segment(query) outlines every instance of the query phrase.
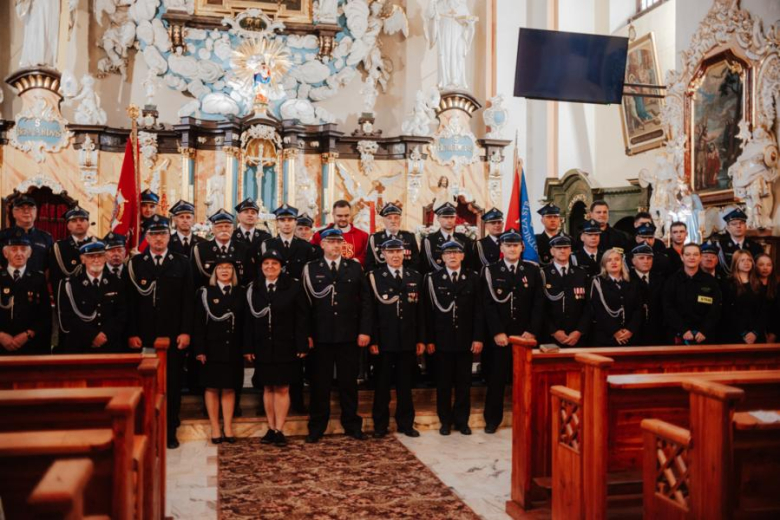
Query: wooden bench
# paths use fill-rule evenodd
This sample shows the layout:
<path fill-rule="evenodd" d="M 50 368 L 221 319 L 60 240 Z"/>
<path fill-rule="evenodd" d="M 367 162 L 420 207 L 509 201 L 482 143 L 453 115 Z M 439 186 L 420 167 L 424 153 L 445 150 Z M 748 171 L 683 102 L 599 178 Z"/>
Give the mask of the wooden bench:
<path fill-rule="evenodd" d="M 750 392 L 713 382 L 694 380 L 683 384 L 690 393 L 689 430 L 658 419 L 644 419 L 640 425 L 644 431 L 644 457 L 643 486 L 644 518 L 670 520 L 686 519 L 709 520 L 740 518 L 780 518 L 780 422 L 764 422 L 748 412 L 734 412 Z M 775 414 L 780 406 L 775 406 Z"/>
<path fill-rule="evenodd" d="M 168 339 L 160 338 L 154 343 L 155 354 L 106 354 L 43 356 L 16 356 L 0 357 L 0 390 L 56 388 L 139 387 L 143 389 L 141 429 L 138 433 L 146 436 L 151 448 L 149 455 L 151 459 L 144 462 L 145 503 L 144 518 L 164 519 L 165 498 L 166 444 L 166 367 Z"/>
<path fill-rule="evenodd" d="M 640 503 L 642 466 L 642 432 L 639 422 L 644 418 L 660 418 L 686 426 L 689 413 L 689 397 L 682 384 L 694 378 L 742 385 L 750 388 L 749 399 L 742 403 L 748 409 L 780 401 L 780 371 L 693 372 L 629 375 L 609 375 L 613 359 L 593 354 L 578 354 L 575 358 L 582 366 L 581 391 L 559 385 L 552 388 L 553 451 L 552 493 L 554 518 L 606 518 L 608 494 L 612 500 L 621 495 L 624 504 L 630 504 L 631 493 L 636 493 L 636 503 Z"/>
<path fill-rule="evenodd" d="M 143 512 L 153 504 L 152 490 L 144 491 L 146 464 L 154 464 L 153 445 L 143 433 L 143 422 L 138 411 L 143 392 L 137 388 L 101 388 L 73 388 L 0 391 L 0 432 L 15 432 L 96 428 L 111 428 L 114 433 L 114 443 L 123 446 L 131 454 L 129 470 L 126 464 L 114 467 L 114 494 L 120 496 L 119 501 L 125 501 L 128 493 L 132 500 L 133 517 L 142 518 Z"/>
<path fill-rule="evenodd" d="M 90 459 L 85 458 L 57 460 L 48 469 L 41 480 L 35 487 L 27 500 L 30 517 L 36 520 L 84 520 L 84 494 L 86 486 L 93 474 L 94 464 Z"/>
<path fill-rule="evenodd" d="M 550 387 L 561 384 L 576 390 L 580 389 L 581 367 L 575 360 L 576 354 L 593 353 L 610 357 L 616 361 L 619 373 L 658 373 L 696 371 L 721 371 L 780 368 L 780 344 L 746 345 L 644 347 L 575 348 L 545 353 L 521 343 L 517 337 L 510 337 L 514 349 L 513 363 L 514 378 L 513 393 L 513 440 L 511 500 L 507 502 L 507 513 L 516 518 L 522 518 L 524 510 L 532 508 L 532 501 L 547 501 L 552 467 L 551 400 Z"/>

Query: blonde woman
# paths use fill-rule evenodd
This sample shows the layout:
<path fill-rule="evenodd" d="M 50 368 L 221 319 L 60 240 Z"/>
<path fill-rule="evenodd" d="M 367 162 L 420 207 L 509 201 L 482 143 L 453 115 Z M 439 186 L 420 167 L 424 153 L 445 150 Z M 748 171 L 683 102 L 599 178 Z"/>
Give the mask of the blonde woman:
<path fill-rule="evenodd" d="M 601 260 L 601 273 L 591 281 L 590 302 L 593 321 L 593 346 L 608 346 L 629 345 L 633 344 L 642 324 L 642 303 L 640 294 L 636 283 L 631 280 L 628 269 L 624 261 L 624 255 L 622 249 L 613 248 L 606 251 Z"/>
<path fill-rule="evenodd" d="M 762 284 L 755 268 L 755 263 L 750 252 L 746 250 L 736 250 L 732 256 L 730 275 L 723 285 L 724 327 L 724 336 L 722 340 L 727 343 L 742 343 L 751 344 L 764 342 L 766 334 L 765 300 L 763 295 Z"/>
<path fill-rule="evenodd" d="M 200 382 L 205 389 L 205 401 L 212 432 L 212 443 L 217 444 L 223 442 L 234 443 L 233 420 L 235 405 L 235 389 L 243 379 L 243 359 L 242 330 L 245 296 L 244 289 L 239 285 L 233 258 L 226 255 L 217 257 L 215 267 L 208 284 L 197 291 L 196 298 L 194 331 L 192 341 L 196 358 L 201 363 Z M 219 424 L 219 416 L 220 404 L 222 409 L 224 428 L 221 434 Z"/>

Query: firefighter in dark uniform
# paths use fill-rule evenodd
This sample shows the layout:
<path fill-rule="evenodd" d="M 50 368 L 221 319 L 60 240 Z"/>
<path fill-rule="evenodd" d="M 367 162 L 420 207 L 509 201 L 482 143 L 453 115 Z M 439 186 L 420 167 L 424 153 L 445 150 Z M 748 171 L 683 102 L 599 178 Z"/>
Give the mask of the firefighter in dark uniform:
<path fill-rule="evenodd" d="M 540 335 L 543 315 L 542 310 L 544 304 L 541 279 L 538 267 L 521 259 L 523 248 L 522 236 L 513 230 L 501 235 L 501 251 L 504 259 L 483 268 L 483 299 L 487 330 L 485 335 L 487 345 L 485 353 L 491 359 L 486 377 L 487 387 L 484 410 L 485 432 L 489 434 L 495 433 L 503 420 L 504 408 L 504 390 L 512 369 L 512 348 L 508 340 L 508 336 L 519 336 L 526 339 L 536 339 Z"/>
<path fill-rule="evenodd" d="M 419 433 L 414 427 L 415 412 L 412 396 L 412 381 L 416 367 L 416 357 L 423 354 L 425 347 L 425 326 L 422 296 L 422 277 L 418 272 L 404 264 L 407 246 L 401 239 L 388 239 L 381 245 L 384 264 L 368 274 L 373 300 L 373 326 L 371 354 L 377 357 L 376 368 L 376 383 L 372 413 L 374 424 L 374 438 L 387 436 L 390 416 L 389 412 L 391 383 L 395 380 L 397 401 L 395 417 L 398 431 L 410 437 L 418 437 Z"/>
<path fill-rule="evenodd" d="M 542 265 L 548 264 L 552 261 L 552 257 L 549 244 L 551 239 L 561 234 L 561 223 L 560 208 L 551 202 L 549 202 L 537 211 L 541 218 L 544 228 L 543 232 L 536 235 L 536 241 L 538 254 Z"/>
<path fill-rule="evenodd" d="M 358 440 L 367 438 L 362 430 L 362 418 L 357 414 L 358 396 L 357 384 L 359 349 L 369 346 L 372 332 L 371 297 L 369 285 L 358 260 L 342 258 L 341 251 L 343 236 L 340 229 L 330 228 L 321 233 L 324 258 L 307 263 L 301 277 L 312 308 L 312 327 L 314 347 L 311 351 L 312 364 L 310 416 L 306 443 L 317 443 L 324 434 L 330 417 L 330 397 L 334 365 L 336 366 L 341 412 L 341 423 L 346 434 Z"/>
<path fill-rule="evenodd" d="M 709 344 L 717 342 L 717 333 L 721 315 L 722 295 L 719 283 L 714 277 L 703 272 L 700 267 L 701 257 L 700 245 L 690 243 L 683 246 L 683 269 L 670 276 L 665 285 L 663 302 L 664 320 L 669 339 L 676 344 Z"/>
<path fill-rule="evenodd" d="M 211 240 L 198 243 L 193 247 L 192 256 L 193 271 L 195 275 L 196 287 L 200 288 L 208 284 L 218 255 L 232 257 L 240 285 L 245 286 L 252 281 L 255 275 L 255 261 L 247 244 L 233 240 L 234 217 L 222 208 L 210 217 L 214 238 Z"/>
<path fill-rule="evenodd" d="M 147 226 L 151 223 L 151 219 L 156 215 L 160 199 L 158 195 L 149 189 L 142 190 L 140 201 L 140 216 L 141 234 L 138 242 L 139 246 L 139 250 L 142 249 L 142 244 L 144 241 L 147 230 Z"/>
<path fill-rule="evenodd" d="M 307 242 L 311 242 L 314 232 L 313 228 L 314 222 L 311 217 L 304 213 L 304 214 L 298 216 L 296 223 L 295 236 Z"/>
<path fill-rule="evenodd" d="M 106 251 L 105 244 L 94 237 L 80 248 L 82 268 L 77 274 L 60 281 L 57 291 L 57 311 L 59 323 L 59 345 L 54 351 L 58 354 L 72 354 L 115 353 L 130 352 L 124 335 L 127 318 L 126 286 L 123 281 L 106 271 Z"/>
<path fill-rule="evenodd" d="M 70 236 L 56 242 L 50 251 L 49 266 L 49 280 L 55 294 L 60 280 L 78 273 L 82 266 L 80 259 L 80 247 L 87 242 L 87 233 L 89 229 L 89 212 L 77 206 L 66 212 L 64 216 Z"/>
<path fill-rule="evenodd" d="M 470 413 L 470 393 L 473 355 L 481 353 L 483 345 L 484 321 L 479 274 L 466 268 L 464 261 L 465 254 L 463 244 L 455 240 L 451 240 L 441 245 L 443 265 L 440 270 L 427 274 L 424 281 L 426 318 L 427 352 L 436 358 L 437 412 L 441 424 L 440 435 L 449 435 L 453 426 L 464 435 L 471 435 L 471 430 L 468 424 Z M 455 395 L 454 404 L 452 399 L 453 387 Z"/>
<path fill-rule="evenodd" d="M 736 208 L 724 216 L 723 219 L 727 224 L 725 233 L 719 237 L 720 255 L 720 264 L 725 273 L 729 274 L 731 270 L 731 262 L 733 253 L 738 250 L 748 250 L 754 258 L 764 251 L 761 245 L 746 237 L 747 227 L 746 222 L 748 217 L 740 208 Z"/>
<path fill-rule="evenodd" d="M 580 237 L 580 241 L 576 251 L 572 256 L 572 263 L 584 269 L 590 279 L 599 274 L 601 269 L 600 264 L 603 251 L 599 249 L 599 245 L 601 234 L 601 227 L 597 221 L 591 219 L 584 223 Z"/>
<path fill-rule="evenodd" d="M 102 241 L 105 245 L 106 253 L 106 264 L 105 269 L 109 274 L 126 283 L 128 279 L 126 265 L 127 258 L 126 243 L 126 238 L 124 235 L 112 232 L 110 232 L 103 237 Z"/>
<path fill-rule="evenodd" d="M 258 262 L 261 255 L 261 246 L 264 241 L 272 238 L 272 235 L 267 231 L 256 228 L 260 208 L 252 198 L 248 198 L 238 204 L 235 208 L 238 224 L 233 234 L 233 240 L 247 244 L 255 261 Z"/>
<path fill-rule="evenodd" d="M 129 298 L 128 344 L 131 348 L 152 347 L 156 338 L 168 338 L 170 342 L 167 361 L 167 447 L 173 449 L 179 446 L 175 431 L 179 424 L 179 412 L 181 401 L 181 384 L 184 350 L 189 346 L 194 310 L 194 297 L 195 291 L 190 264 L 187 258 L 169 251 L 170 232 L 168 219 L 155 215 L 150 220 L 147 229 L 149 247 L 145 253 L 134 256 L 127 265 L 130 283 Z"/>
<path fill-rule="evenodd" d="M 700 246 L 701 254 L 701 260 L 700 269 L 707 274 L 714 276 L 719 283 L 725 280 L 728 276 L 720 265 L 719 260 L 721 254 L 718 242 L 712 239 L 709 239 Z"/>
<path fill-rule="evenodd" d="M 402 209 L 392 203 L 388 203 L 381 209 L 380 214 L 383 220 L 384 230 L 370 235 L 366 255 L 366 273 L 385 265 L 385 260 L 382 253 L 382 245 L 387 241 L 393 239 L 400 240 L 404 245 L 404 267 L 410 267 L 416 269 L 419 265 L 419 250 L 416 238 L 413 233 L 401 230 Z"/>
<path fill-rule="evenodd" d="M 291 206 L 284 204 L 272 212 L 276 215 L 278 235 L 263 242 L 261 249 L 262 254 L 270 249 L 274 249 L 281 253 L 284 263 L 284 272 L 300 280 L 304 267 L 307 263 L 320 258 L 321 252 L 317 246 L 295 236 L 295 229 L 297 225 L 298 210 Z"/>
<path fill-rule="evenodd" d="M 631 281 L 630 274 L 626 265 L 623 251 L 617 248 L 606 250 L 602 258 L 602 273 L 592 279 L 588 298 L 592 317 L 592 336 L 591 345 L 596 347 L 628 345 L 632 346 L 637 344 L 637 337 L 641 329 L 643 316 L 642 300 L 637 285 Z"/>
<path fill-rule="evenodd" d="M 479 270 L 492 264 L 499 261 L 501 252 L 500 249 L 500 238 L 502 234 L 504 225 L 504 215 L 500 210 L 493 208 L 483 215 L 482 220 L 485 224 L 485 228 L 486 236 L 478 240 L 475 245 L 476 254 L 475 255 L 479 263 L 477 267 Z"/>
<path fill-rule="evenodd" d="M 205 241 L 205 239 L 196 235 L 192 231 L 194 220 L 195 208 L 193 204 L 179 199 L 170 210 L 174 229 L 171 238 L 169 248 L 172 252 L 180 254 L 191 259 L 191 252 L 195 245 Z"/>
<path fill-rule="evenodd" d="M 587 340 L 591 325 L 591 315 L 587 297 L 591 277 L 585 268 L 573 265 L 571 251 L 572 241 L 568 236 L 560 235 L 551 240 L 552 262 L 542 268 L 541 273 L 545 299 L 544 310 L 544 342 L 551 341 L 562 347 L 581 347 L 587 345 Z"/>
<path fill-rule="evenodd" d="M 467 266 L 474 265 L 472 258 L 474 250 L 474 242 L 464 234 L 455 231 L 457 211 L 455 206 L 448 201 L 435 210 L 440 229 L 423 238 L 421 245 L 420 258 L 420 272 L 424 274 L 437 272 L 445 267 L 442 258 L 442 248 L 445 243 L 454 240 L 460 242 L 463 247 L 465 256 L 464 264 Z"/>
<path fill-rule="evenodd" d="M 0 270 L 0 355 L 42 355 L 51 353 L 51 319 L 50 298 L 44 273 L 32 269 L 29 264 L 33 251 L 30 241 L 31 233 L 21 228 L 15 228 L 13 233 L 6 233 L 3 248 L 3 256 L 6 266 Z"/>
<path fill-rule="evenodd" d="M 34 199 L 25 195 L 21 195 L 12 202 L 11 208 L 15 223 L 15 226 L 0 231 L 0 246 L 6 243 L 8 239 L 17 234 L 17 228 L 22 230 L 30 245 L 32 253 L 27 262 L 27 269 L 44 273 L 48 268 L 49 253 L 54 241 L 48 232 L 35 228 L 35 221 L 37 217 L 37 206 Z M 4 268 L 8 265 L 4 256 L 0 261 L 0 267 Z"/>
<path fill-rule="evenodd" d="M 663 345 L 667 343 L 664 329 L 663 312 L 663 294 L 665 283 L 665 271 L 655 271 L 655 258 L 658 253 L 648 243 L 641 243 L 631 251 L 631 278 L 639 288 L 642 301 L 644 315 L 642 328 L 637 340 L 637 345 L 652 346 Z"/>
<path fill-rule="evenodd" d="M 652 270 L 653 274 L 664 276 L 671 270 L 671 261 L 667 255 L 665 247 L 658 245 L 662 242 L 655 237 L 656 227 L 651 221 L 650 223 L 644 223 L 635 228 L 635 244 L 627 256 L 628 264 L 632 265 L 631 259 L 633 254 L 633 250 L 638 245 L 643 244 L 647 244 L 653 249 L 654 253 L 652 261 Z"/>

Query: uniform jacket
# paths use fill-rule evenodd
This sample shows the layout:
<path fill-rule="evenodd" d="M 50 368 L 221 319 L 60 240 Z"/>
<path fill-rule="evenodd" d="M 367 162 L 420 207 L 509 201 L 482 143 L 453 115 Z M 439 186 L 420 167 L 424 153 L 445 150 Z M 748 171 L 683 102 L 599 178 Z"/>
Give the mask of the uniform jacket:
<path fill-rule="evenodd" d="M 726 273 L 729 273 L 731 269 L 731 263 L 734 252 L 740 249 L 728 233 L 726 233 L 718 238 L 721 253 L 719 256 L 721 265 Z M 742 249 L 750 252 L 754 259 L 756 256 L 764 251 L 763 247 L 749 238 L 743 238 Z"/>
<path fill-rule="evenodd" d="M 427 343 L 435 344 L 437 352 L 468 352 L 473 341 L 483 342 L 484 332 L 483 300 L 481 293 L 480 277 L 477 273 L 462 266 L 457 282 L 453 283 L 446 269 L 426 275 L 424 280 L 425 290 L 425 298 Z"/>
<path fill-rule="evenodd" d="M 243 321 L 245 317 L 245 290 L 240 285 L 231 287 L 230 294 L 225 294 L 219 286 L 208 285 L 198 289 L 195 295 L 195 316 L 191 341 L 191 345 L 196 356 L 205 354 L 207 363 L 229 363 L 243 354 Z"/>
<path fill-rule="evenodd" d="M 391 237 L 386 230 L 372 234 L 369 238 L 366 254 L 365 271 L 370 272 L 385 265 L 385 260 L 380 246 Z M 410 267 L 416 269 L 419 265 L 419 250 L 416 238 L 413 233 L 406 231 L 399 231 L 395 236 L 404 243 L 404 268 Z"/>
<path fill-rule="evenodd" d="M 377 344 L 381 352 L 415 351 L 417 343 L 425 343 L 425 320 L 423 294 L 423 277 L 416 270 L 404 267 L 401 282 L 396 281 L 393 270 L 385 265 L 369 273 L 369 282 L 373 305 L 373 323 L 372 344 Z"/>
<path fill-rule="evenodd" d="M 440 229 L 423 238 L 420 249 L 420 267 L 419 272 L 425 274 L 438 271 L 444 267 L 441 248 L 445 242 L 444 235 Z M 451 236 L 463 245 L 465 254 L 463 264 L 466 268 L 475 265 L 474 254 L 474 242 L 464 234 L 455 232 Z M 477 260 L 475 264 L 480 264 Z"/>
<path fill-rule="evenodd" d="M 709 342 L 715 340 L 715 335 L 721 315 L 722 299 L 721 291 L 717 280 L 712 276 L 698 270 L 693 277 L 688 276 L 682 268 L 671 276 L 667 281 L 664 288 L 664 319 L 669 337 L 673 339 L 680 336 L 688 330 L 702 332 Z"/>
<path fill-rule="evenodd" d="M 724 325 L 723 330 L 724 334 L 719 340 L 726 343 L 742 343 L 746 334 L 752 331 L 757 337 L 761 342 L 765 336 L 767 327 L 766 320 L 766 306 L 765 289 L 761 288 L 758 292 L 754 292 L 749 284 L 743 284 L 743 290 L 739 293 L 733 279 L 729 278 L 722 283 L 723 296 L 722 321 Z M 777 316 L 770 318 L 776 320 Z"/>
<path fill-rule="evenodd" d="M 281 236 L 264 241 L 261 247 L 261 254 L 269 249 L 273 249 L 277 250 L 285 261 L 283 268 L 284 272 L 297 279 L 301 279 L 304 266 L 309 262 L 316 260 L 322 256 L 322 252 L 320 248 L 304 240 L 297 237 L 293 237 L 290 242 L 289 248 L 285 248 Z"/>
<path fill-rule="evenodd" d="M 543 232 L 535 235 L 537 249 L 541 264 L 546 265 L 552 262 L 552 258 L 550 244 L 550 240 L 555 237 L 560 235 L 560 232 L 556 233 L 553 237 L 548 236 L 546 232 Z"/>
<path fill-rule="evenodd" d="M 43 273 L 49 268 L 49 254 L 54 242 L 52 236 L 47 232 L 34 227 L 26 232 L 26 236 L 30 242 L 32 250 L 32 254 L 27 263 L 27 268 L 31 270 Z M 0 232 L 0 248 L 6 241 L 11 235 L 13 228 L 6 228 Z M 7 268 L 7 261 L 4 256 L 0 255 L 0 267 Z"/>
<path fill-rule="evenodd" d="M 49 291 L 43 273 L 28 268 L 16 283 L 4 267 L 0 272 L 0 331 L 13 336 L 29 330 L 34 331 L 34 336 L 20 350 L 9 352 L 0 346 L 0 355 L 50 354 L 51 344 L 51 311 Z"/>
<path fill-rule="evenodd" d="M 208 285 L 210 277 L 216 265 L 217 256 L 221 254 L 222 246 L 215 239 L 197 244 L 192 250 L 192 269 L 197 288 Z M 236 272 L 240 286 L 246 286 L 255 277 L 256 264 L 249 247 L 244 243 L 231 240 L 226 247 L 227 253 L 234 259 Z"/>
<path fill-rule="evenodd" d="M 544 299 L 538 266 L 525 262 L 518 262 L 516 273 L 512 274 L 503 260 L 486 267 L 483 271 L 483 290 L 484 310 L 488 332 L 487 336 L 491 338 L 498 334 L 520 335 L 527 331 L 537 337 L 541 334 Z"/>
<path fill-rule="evenodd" d="M 613 335 L 622 328 L 631 331 L 632 335 L 627 345 L 636 345 L 642 324 L 643 307 L 639 289 L 635 283 L 622 281 L 618 283 L 608 277 L 597 276 L 592 279 L 589 297 L 592 319 L 592 345 L 597 347 L 606 346 L 619 346 Z M 609 311 L 616 312 L 622 309 L 621 315 L 615 316 L 611 315 Z"/>
<path fill-rule="evenodd" d="M 192 233 L 190 236 L 190 240 L 186 248 L 180 239 L 178 234 L 174 232 L 171 236 L 168 248 L 171 252 L 179 254 L 189 258 L 191 257 L 192 250 L 195 245 L 206 241 L 205 239 Z"/>
<path fill-rule="evenodd" d="M 668 344 L 664 328 L 663 296 L 666 278 L 663 274 L 651 272 L 649 276 L 649 283 L 643 281 L 635 270 L 631 269 L 631 277 L 639 289 L 642 300 L 643 312 L 643 325 L 636 344 L 648 346 L 656 346 Z"/>
<path fill-rule="evenodd" d="M 369 237 L 368 233 L 352 225 L 349 231 L 343 233 L 344 241 L 342 244 L 342 257 L 349 259 L 355 259 L 364 267 L 365 263 Z M 320 247 L 321 241 L 321 231 L 317 231 L 312 237 L 311 243 L 316 247 Z M 331 224 L 323 229 L 332 229 L 335 224 Z"/>
<path fill-rule="evenodd" d="M 254 229 L 251 235 L 251 240 L 248 240 L 243 230 L 238 226 L 234 231 L 232 237 L 232 241 L 243 243 L 248 246 L 255 261 L 259 259 L 262 243 L 272 238 L 272 235 L 267 231 L 259 229 Z"/>
<path fill-rule="evenodd" d="M 551 336 L 555 332 L 562 329 L 567 335 L 576 330 L 582 335 L 578 346 L 585 344 L 590 328 L 591 312 L 588 300 L 589 287 L 591 278 L 585 269 L 575 266 L 570 262 L 566 277 L 562 276 L 554 264 L 547 265 L 541 270 L 544 299 L 544 331 L 546 336 Z"/>
<path fill-rule="evenodd" d="M 586 252 L 582 246 L 581 246 L 572 254 L 570 262 L 575 265 L 585 270 L 585 271 L 589 279 L 600 274 L 601 268 L 600 264 L 603 253 L 602 249 L 597 251 L 595 261 L 591 258 L 589 253 Z"/>
<path fill-rule="evenodd" d="M 52 247 L 49 253 L 49 280 L 54 291 L 59 285 L 60 280 L 78 273 L 82 268 L 80 257 L 79 247 L 84 244 L 84 241 L 78 242 L 71 236 L 67 238 L 57 241 Z"/>
<path fill-rule="evenodd" d="M 501 257 L 500 244 L 490 236 L 486 236 L 477 241 L 475 245 L 475 255 L 476 259 L 479 263 L 478 268 L 481 269 L 499 261 Z"/>

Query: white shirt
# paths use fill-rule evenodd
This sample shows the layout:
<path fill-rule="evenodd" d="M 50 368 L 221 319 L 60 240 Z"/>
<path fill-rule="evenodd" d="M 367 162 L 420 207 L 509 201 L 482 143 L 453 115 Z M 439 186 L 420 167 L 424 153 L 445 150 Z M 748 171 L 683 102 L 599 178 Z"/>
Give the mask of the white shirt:
<path fill-rule="evenodd" d="M 489 236 L 496 244 L 499 243 L 499 236 L 489 235 Z"/>
<path fill-rule="evenodd" d="M 102 276 L 96 277 L 95 277 L 91 274 L 88 271 L 87 274 L 89 280 L 91 284 L 95 285 L 95 281 L 97 280 L 98 285 L 100 284 Z"/>
<path fill-rule="evenodd" d="M 278 277 L 277 279 L 272 281 L 267 279 L 265 281 L 267 290 L 271 284 L 274 284 L 275 289 L 278 285 L 279 279 Z"/>
<path fill-rule="evenodd" d="M 508 260 L 504 259 L 504 262 L 507 268 L 511 271 L 511 267 L 514 266 L 514 269 L 516 273 L 518 271 L 519 261 L 520 260 L 513 262 L 509 262 Z"/>
<path fill-rule="evenodd" d="M 452 270 L 449 268 L 447 268 L 447 272 L 450 279 L 452 279 L 452 275 L 454 272 L 457 276 L 456 279 L 459 279 L 460 275 L 460 270 L 455 270 L 457 271 Z"/>
<path fill-rule="evenodd" d="M 569 265 L 563 265 L 556 263 L 558 262 L 553 262 L 559 274 L 563 275 L 563 269 L 566 269 L 568 273 L 569 271 L 570 273 L 571 269 Z"/>
<path fill-rule="evenodd" d="M 226 284 L 220 281 L 217 281 L 218 286 L 220 289 L 220 291 L 224 293 L 224 291 L 225 287 L 229 287 L 228 286 L 232 288 L 232 284 Z"/>
<path fill-rule="evenodd" d="M 329 268 L 331 268 L 332 263 L 335 262 L 337 271 L 340 267 L 340 263 L 342 259 L 341 255 L 335 259 L 331 260 L 330 260 L 326 258 L 325 261 L 327 265 L 325 265 Z"/>
<path fill-rule="evenodd" d="M 239 230 L 241 235 L 245 236 L 250 233 L 250 236 L 253 236 L 255 229 L 256 228 L 246 228 L 241 225 L 239 225 Z"/>
<path fill-rule="evenodd" d="M 151 251 L 151 249 L 150 248 L 149 253 L 156 266 L 157 258 L 155 257 L 160 256 L 161 258 L 161 262 L 164 262 L 168 254 L 168 250 L 167 249 L 161 253 L 157 254 Z"/>
<path fill-rule="evenodd" d="M 227 252 L 229 252 L 231 242 L 229 239 L 229 241 L 224 244 L 223 244 L 218 241 L 216 241 L 216 245 L 218 249 L 219 252 L 222 252 L 223 248 Z"/>
<path fill-rule="evenodd" d="M 449 233 L 443 230 L 442 229 L 442 234 L 444 238 L 444 242 L 446 242 L 450 241 L 454 239 L 452 233 Z"/>
<path fill-rule="evenodd" d="M 622 278 L 616 278 L 610 275 L 609 274 L 610 279 L 616 283 L 620 283 L 624 281 L 623 280 Z"/>
<path fill-rule="evenodd" d="M 285 241 L 286 243 L 291 244 L 295 235 L 293 234 L 289 235 L 289 237 L 283 236 L 280 232 L 279 237 L 282 241 L 284 245 Z"/>
<path fill-rule="evenodd" d="M 387 268 L 392 276 L 394 277 L 396 276 L 396 272 L 398 272 L 399 276 L 403 278 L 403 267 L 394 268 L 389 266 L 387 266 Z"/>
<path fill-rule="evenodd" d="M 106 268 L 111 272 L 113 273 L 116 268 L 118 270 L 116 274 L 121 275 L 122 274 L 124 266 L 124 264 L 121 264 L 117 266 L 113 266 L 109 264 L 106 264 Z"/>
<path fill-rule="evenodd" d="M 642 273 L 638 271 L 636 271 L 637 274 L 640 280 L 642 280 L 643 278 L 647 278 L 646 279 L 649 284 L 650 278 L 650 272 L 644 273 Z"/>
<path fill-rule="evenodd" d="M 20 274 L 20 278 L 23 277 L 26 269 L 26 263 L 23 267 L 15 268 L 13 267 L 9 264 L 7 267 L 7 271 L 11 276 L 13 279 L 14 270 L 18 270 Z"/>
<path fill-rule="evenodd" d="M 191 233 L 188 235 L 184 235 L 179 231 L 177 230 L 176 234 L 178 235 L 180 241 L 184 243 L 184 240 L 188 240 L 190 244 L 191 243 L 193 242 L 193 234 Z"/>

